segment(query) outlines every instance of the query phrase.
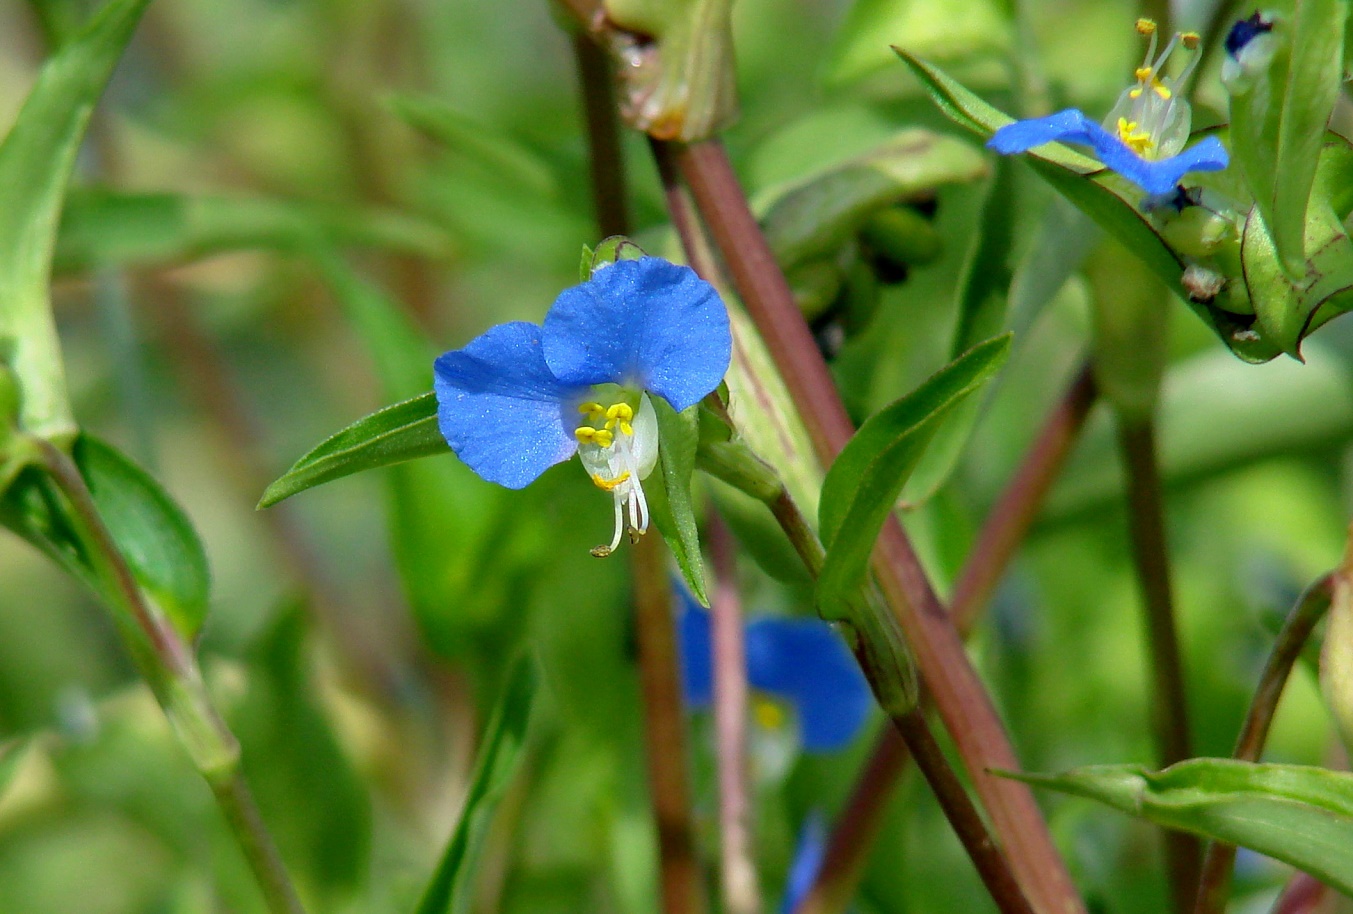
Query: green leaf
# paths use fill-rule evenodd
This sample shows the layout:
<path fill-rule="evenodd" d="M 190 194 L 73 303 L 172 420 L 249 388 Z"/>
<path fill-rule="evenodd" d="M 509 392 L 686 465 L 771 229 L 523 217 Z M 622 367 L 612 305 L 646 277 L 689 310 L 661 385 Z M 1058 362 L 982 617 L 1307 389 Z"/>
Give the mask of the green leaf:
<path fill-rule="evenodd" d="M 189 519 L 157 481 L 114 447 L 86 433 L 78 438 L 73 455 L 104 521 L 143 590 L 163 608 L 185 639 L 191 640 L 199 631 L 209 608 L 210 574 L 205 552 Z"/>
<path fill-rule="evenodd" d="M 521 656 L 509 669 L 503 690 L 487 726 L 462 810 L 436 870 L 417 908 L 417 914 L 459 914 L 470 909 L 464 884 L 492 814 L 515 772 L 525 743 L 537 679 L 534 661 Z"/>
<path fill-rule="evenodd" d="M 950 348 L 950 360 L 955 359 L 982 340 L 998 334 L 1004 327 L 1011 276 L 1009 266 L 1013 241 L 1013 163 L 1002 158 L 998 163 L 984 202 L 976 234 L 966 257 L 957 292 L 957 316 Z M 963 453 L 981 414 L 984 399 L 975 397 L 965 400 L 938 432 L 907 484 L 904 499 L 909 506 L 919 505 L 930 499 L 948 480 Z"/>
<path fill-rule="evenodd" d="M 929 58 L 956 61 L 984 57 L 1004 57 L 1010 48 L 1013 30 L 1002 5 L 990 0 L 858 0 L 851 4 L 830 51 L 826 80 L 831 86 L 841 86 L 855 81 L 885 67 L 890 60 L 889 45 L 904 36 L 910 51 Z"/>
<path fill-rule="evenodd" d="M 384 408 L 361 419 L 329 438 L 298 460 L 291 468 L 268 487 L 259 503 L 260 508 L 268 507 L 309 488 L 364 470 L 385 466 L 450 451 L 437 426 L 437 405 L 434 392 L 428 393 Z"/>
<path fill-rule="evenodd" d="M 696 519 L 691 494 L 691 483 L 699 437 L 698 404 L 678 413 L 662 397 L 650 397 L 657 417 L 659 432 L 659 478 L 649 477 L 656 484 L 649 487 L 648 498 L 652 518 L 672 552 L 691 592 L 704 607 L 709 605 L 705 575 Z"/>
<path fill-rule="evenodd" d="M 952 410 L 991 377 L 1007 358 L 1012 337 L 1008 334 L 978 345 L 926 381 L 914 391 L 869 418 L 846 445 L 829 470 L 823 485 L 819 509 L 820 533 L 827 550 L 818 585 L 819 602 L 826 611 L 849 600 L 863 580 L 874 543 L 901 490 L 935 432 Z"/>
<path fill-rule="evenodd" d="M 205 554 L 191 522 L 158 482 L 111 445 L 83 433 L 76 440 L 72 453 L 102 518 L 143 591 L 162 608 L 186 640 L 193 639 L 200 629 L 209 608 L 210 575 Z M 70 573 L 98 591 L 99 578 L 89 564 L 73 518 L 44 475 L 33 468 L 20 475 L 0 503 L 0 522 L 58 562 Z"/>
<path fill-rule="evenodd" d="M 1297 0 L 1290 23 L 1277 23 L 1282 34 L 1274 36 L 1280 43 L 1267 70 L 1233 89 L 1231 101 L 1231 134 L 1234 154 L 1270 234 L 1279 264 L 1289 279 L 1300 282 L 1309 246 L 1307 209 L 1326 127 L 1343 81 L 1343 45 L 1348 7 L 1346 0 Z"/>
<path fill-rule="evenodd" d="M 1306 766 L 1259 764 L 1212 758 L 1184 761 L 1157 773 L 1136 765 L 1091 766 L 1055 775 L 1006 774 L 1031 784 L 1097 800 L 1157 824 L 1248 848 L 1298 867 L 1344 893 L 1353 893 L 1353 774 Z"/>
<path fill-rule="evenodd" d="M 905 130 L 880 147 L 809 178 L 786 191 L 773 202 L 760 222 L 777 260 L 785 270 L 835 254 L 880 209 L 918 195 L 932 193 L 938 186 L 976 181 L 989 170 L 982 154 L 967 143 L 920 129 Z"/>
<path fill-rule="evenodd" d="M 109 0 L 83 30 L 46 63 L 0 150 L 0 357 L 12 366 L 23 388 L 21 423 L 29 433 L 68 440 L 77 433 L 67 396 L 59 343 L 51 313 L 49 283 L 59 210 L 90 114 L 149 0 Z"/>
<path fill-rule="evenodd" d="M 104 189 L 84 189 L 71 193 L 62 214 L 53 268 L 59 273 L 83 272 L 103 266 L 180 263 L 227 251 L 258 248 L 306 253 L 315 248 L 352 245 L 376 247 L 423 257 L 443 259 L 451 254 L 451 242 L 442 230 L 409 216 L 381 210 L 371 211 L 276 200 L 162 193 L 125 193 Z"/>
<path fill-rule="evenodd" d="M 231 724 L 241 743 L 244 773 L 285 859 L 328 904 L 316 906 L 331 909 L 365 880 L 371 841 L 371 802 L 358 774 L 335 734 L 334 725 L 318 697 L 322 695 L 307 647 L 307 619 L 302 607 L 294 604 L 285 609 L 248 651 L 248 690 L 230 714 Z"/>

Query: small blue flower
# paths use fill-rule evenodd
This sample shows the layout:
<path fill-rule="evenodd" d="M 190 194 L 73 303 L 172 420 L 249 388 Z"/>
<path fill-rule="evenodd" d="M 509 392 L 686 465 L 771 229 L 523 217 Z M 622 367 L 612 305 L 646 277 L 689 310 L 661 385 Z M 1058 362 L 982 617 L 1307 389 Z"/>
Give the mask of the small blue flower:
<path fill-rule="evenodd" d="M 850 743 L 866 723 L 874 703 L 872 694 L 850 651 L 827 623 L 813 619 L 769 617 L 757 618 L 747 623 L 745 641 L 748 682 L 754 689 L 790 704 L 796 713 L 802 746 L 809 751 L 827 752 L 841 749 Z M 695 708 L 710 706 L 713 694 L 711 615 L 683 593 L 683 607 L 678 622 L 683 688 L 688 706 Z"/>
<path fill-rule="evenodd" d="M 442 354 L 434 363 L 439 429 L 455 453 L 482 478 L 516 490 L 527 485 L 552 466 L 577 454 L 596 485 L 613 496 L 616 522 L 613 543 L 594 552 L 607 555 L 617 547 L 625 529 L 633 539 L 646 531 L 650 517 L 641 482 L 654 469 L 658 455 L 657 419 L 648 395 L 662 396 L 677 412 L 689 408 L 718 386 L 729 366 L 732 338 L 726 309 L 714 288 L 689 269 L 651 256 L 598 267 L 589 281 L 561 292 L 540 326 L 523 321 L 496 325 L 461 349 Z"/>
<path fill-rule="evenodd" d="M 1046 143 L 1057 141 L 1089 146 L 1105 166 L 1145 190 L 1151 196 L 1170 194 L 1185 174 L 1196 171 L 1216 171 L 1226 168 L 1230 159 L 1219 139 L 1211 136 L 1184 150 L 1191 127 L 1191 108 L 1177 88 L 1187 80 L 1199 60 L 1195 53 L 1178 78 L 1162 76 L 1162 68 L 1178 45 L 1196 52 L 1198 37 L 1195 33 L 1182 33 L 1172 38 L 1163 52 L 1156 56 L 1156 23 L 1144 18 L 1137 22 L 1137 31 L 1150 39 L 1145 60 L 1135 72 L 1136 83 L 1123 92 L 1101 126 L 1077 109 L 1067 109 L 1047 117 L 1018 121 L 1000 128 L 987 142 L 987 146 L 1003 154 L 1020 153 Z"/>

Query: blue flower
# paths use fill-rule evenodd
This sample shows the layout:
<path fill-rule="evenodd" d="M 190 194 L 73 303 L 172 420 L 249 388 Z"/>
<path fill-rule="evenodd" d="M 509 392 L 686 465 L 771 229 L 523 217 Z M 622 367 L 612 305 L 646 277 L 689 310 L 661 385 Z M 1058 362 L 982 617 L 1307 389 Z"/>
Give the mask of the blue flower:
<path fill-rule="evenodd" d="M 848 746 L 864 725 L 874 704 L 872 694 L 850 651 L 827 623 L 813 619 L 761 617 L 747 623 L 745 641 L 748 682 L 763 694 L 788 703 L 796 712 L 801 742 L 805 750 L 825 752 Z M 678 621 L 683 688 L 688 706 L 695 708 L 710 706 L 713 694 L 711 615 L 683 593 L 683 608 Z M 776 706 L 763 704 L 760 718 L 774 722 Z"/>
<path fill-rule="evenodd" d="M 647 531 L 649 513 L 641 482 L 652 470 L 658 458 L 658 426 L 649 394 L 660 396 L 680 412 L 716 388 L 726 372 L 731 356 L 731 335 L 726 309 L 714 288 L 688 268 L 648 256 L 599 267 L 589 281 L 561 292 L 540 326 L 523 321 L 496 325 L 461 349 L 442 354 L 434 363 L 439 430 L 457 455 L 482 478 L 516 490 L 527 485 L 552 466 L 577 454 L 596 485 L 614 497 L 615 535 L 611 545 L 593 551 L 609 555 L 627 529 L 632 539 Z"/>
<path fill-rule="evenodd" d="M 1089 146 L 1104 165 L 1153 196 L 1171 193 L 1187 172 L 1224 170 L 1229 161 L 1225 148 L 1217 138 L 1211 136 L 1184 150 L 1191 127 L 1191 108 L 1177 88 L 1189 78 L 1199 59 L 1195 53 L 1177 79 L 1162 75 L 1162 68 L 1177 46 L 1196 52 L 1198 37 L 1195 32 L 1175 35 L 1160 54 L 1156 54 L 1157 37 L 1155 23 L 1145 18 L 1136 23 L 1138 31 L 1150 39 L 1144 62 L 1135 72 L 1136 83 L 1123 92 L 1101 126 L 1077 109 L 1067 109 L 1047 117 L 1018 121 L 1000 128 L 987 142 L 987 146 L 1003 154 L 1021 153 L 1042 144 L 1057 141 Z"/>

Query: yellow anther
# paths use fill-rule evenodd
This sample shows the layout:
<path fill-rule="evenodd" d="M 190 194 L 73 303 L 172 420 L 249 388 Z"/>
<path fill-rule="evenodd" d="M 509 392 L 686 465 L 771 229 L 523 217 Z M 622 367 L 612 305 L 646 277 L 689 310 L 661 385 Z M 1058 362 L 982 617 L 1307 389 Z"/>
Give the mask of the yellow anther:
<path fill-rule="evenodd" d="M 619 427 L 622 433 L 628 436 L 634 436 L 633 428 L 630 422 L 622 420 L 619 423 Z"/>
<path fill-rule="evenodd" d="M 609 492 L 613 490 L 618 486 L 629 479 L 631 474 L 627 471 L 612 479 L 606 479 L 598 475 L 592 475 L 591 478 L 595 485 L 605 491 Z"/>
<path fill-rule="evenodd" d="M 592 442 L 597 434 L 597 430 L 589 426 L 583 425 L 575 429 L 575 438 L 581 443 Z"/>
<path fill-rule="evenodd" d="M 1135 24 L 1136 31 L 1143 36 L 1148 36 L 1152 34 L 1156 31 L 1157 26 L 1154 20 L 1147 18 L 1138 18 Z"/>
<path fill-rule="evenodd" d="M 1169 100 L 1172 96 L 1172 91 L 1160 82 L 1155 82 L 1152 87 L 1158 96 L 1163 100 Z"/>
<path fill-rule="evenodd" d="M 1181 42 L 1186 49 L 1191 50 L 1196 50 L 1200 40 L 1200 35 L 1196 32 L 1181 32 L 1180 37 Z"/>
<path fill-rule="evenodd" d="M 614 439 L 613 432 L 607 429 L 594 430 L 594 441 L 599 447 L 608 448 L 612 446 Z"/>
<path fill-rule="evenodd" d="M 753 703 L 753 713 L 758 723 L 766 730 L 775 731 L 780 729 L 785 725 L 787 716 L 783 708 L 775 702 L 768 699 L 758 697 Z"/>
<path fill-rule="evenodd" d="M 634 416 L 634 411 L 627 403 L 621 402 L 613 405 L 606 410 L 606 418 L 613 419 L 632 420 Z"/>
<path fill-rule="evenodd" d="M 1136 69 L 1134 75 L 1137 80 L 1144 82 L 1152 77 L 1154 71 L 1152 67 L 1146 66 Z"/>
<path fill-rule="evenodd" d="M 589 401 L 578 405 L 578 413 L 587 415 L 603 413 L 604 409 L 599 403 Z"/>
<path fill-rule="evenodd" d="M 1117 130 L 1120 140 L 1140 156 L 1144 156 L 1155 144 L 1148 132 L 1140 130 L 1138 123 L 1119 117 L 1117 124 Z"/>

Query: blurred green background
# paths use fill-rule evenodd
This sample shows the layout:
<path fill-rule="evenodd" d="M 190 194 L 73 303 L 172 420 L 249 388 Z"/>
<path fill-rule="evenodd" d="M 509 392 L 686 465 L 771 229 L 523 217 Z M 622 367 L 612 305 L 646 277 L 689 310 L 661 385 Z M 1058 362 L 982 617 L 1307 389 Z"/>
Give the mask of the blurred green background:
<path fill-rule="evenodd" d="M 262 488 L 321 438 L 381 405 L 428 389 L 432 357 L 505 320 L 539 320 L 558 291 L 576 281 L 580 245 L 595 242 L 572 46 L 545 3 L 471 3 L 464 0 L 161 0 L 150 7 L 93 121 L 58 246 L 57 313 L 78 417 L 153 472 L 185 507 L 206 545 L 215 586 L 200 650 L 211 687 L 243 743 L 246 773 L 313 912 L 410 912 L 454 822 L 487 713 L 518 643 L 540 657 L 546 685 L 523 767 L 493 819 L 475 878 L 477 912 L 655 911 L 654 843 L 644 783 L 626 563 L 586 555 L 610 536 L 610 507 L 571 465 L 518 493 L 493 488 L 448 456 L 351 478 L 256 513 Z M 0 799 L 0 909 L 8 914 L 258 912 L 262 903 L 214 805 L 92 599 L 18 538 L 0 537 L 0 742 L 14 771 Z M 1306 344 L 1306 363 L 1241 364 L 1177 301 L 1162 423 L 1170 528 L 1197 751 L 1226 756 L 1278 622 L 1300 589 L 1339 559 L 1349 507 L 1353 331 L 1338 321 Z M 754 200 L 917 126 L 952 132 L 887 48 L 891 42 L 933 59 L 1008 108 L 1010 73 L 1022 70 L 1050 104 L 1106 111 L 1138 60 L 1134 4 L 1093 0 L 1004 3 L 993 0 L 738 0 L 734 18 L 742 115 L 726 142 Z M 1152 759 L 1142 638 L 1109 417 L 1098 412 L 972 646 L 1029 770 Z M 990 503 L 1085 352 L 1088 321 L 1085 284 L 1075 276 L 1031 296 L 1012 359 L 952 480 L 907 521 L 942 591 L 950 585 Z M 982 183 L 943 187 L 933 208 L 941 255 L 885 291 L 871 323 L 849 333 L 832 364 L 856 418 L 899 396 L 947 361 L 956 283 L 976 226 Z M 984 911 L 989 903 L 923 786 L 910 777 L 896 794 L 857 904 L 860 912 Z M 1094 911 L 1158 912 L 1165 896 L 1154 831 L 1087 802 L 1044 795 L 1055 833 Z M 868 736 L 846 753 L 757 760 L 757 848 L 767 898 L 778 899 L 798 825 L 811 808 L 835 813 L 869 747 Z M 0 124 L 11 123 L 42 61 L 94 4 L 69 1 L 0 4 Z M 1295 676 L 1270 743 L 1271 760 L 1328 764 L 1333 742 L 1308 669 Z M 638 236 L 656 252 L 669 249 L 660 190 L 642 138 L 625 138 Z M 1048 252 L 1050 192 L 1019 170 L 1020 227 L 1010 266 Z M 710 727 L 694 721 L 695 810 L 712 872 L 717 844 Z M 805 613 L 805 594 L 746 562 L 741 568 L 748 605 L 761 612 Z M 1242 855 L 1239 890 L 1256 911 L 1284 880 L 1282 867 Z M 1197 124 L 1220 121 L 1215 63 L 1199 77 Z M 1178 24 L 1202 24 L 1210 8 L 1184 3 Z"/>

